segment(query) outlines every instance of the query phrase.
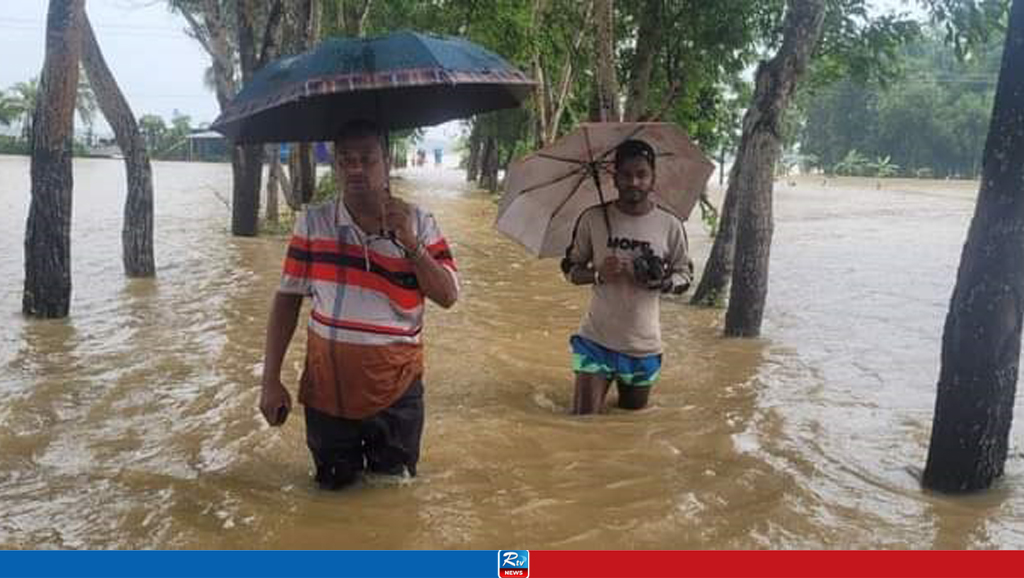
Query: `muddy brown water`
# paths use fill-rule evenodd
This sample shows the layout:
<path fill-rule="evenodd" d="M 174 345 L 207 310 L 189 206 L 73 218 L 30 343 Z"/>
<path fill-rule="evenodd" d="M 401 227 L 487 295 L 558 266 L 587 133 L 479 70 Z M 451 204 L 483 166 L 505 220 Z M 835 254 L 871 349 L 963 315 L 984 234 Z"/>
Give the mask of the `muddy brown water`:
<path fill-rule="evenodd" d="M 427 321 L 427 421 L 420 477 L 399 487 L 362 486 L 337 494 L 315 490 L 299 411 L 281 430 L 265 427 L 255 411 L 267 305 L 277 283 L 285 238 L 232 239 L 227 232 L 230 168 L 222 164 L 155 163 L 157 279 L 128 281 L 121 273 L 119 238 L 124 182 L 120 161 L 75 161 L 72 316 L 63 321 L 29 321 L 21 316 L 23 241 L 29 186 L 27 158 L 0 158 L 0 548 L 356 548 L 361 549 L 1024 548 L 1024 470 L 1019 427 L 1013 431 L 1006 477 L 989 493 L 958 499 L 922 493 L 914 476 L 925 460 L 938 370 L 941 329 L 977 187 L 976 183 L 808 179 L 778 183 L 768 306 L 762 340 L 722 339 L 722 312 L 695 308 L 676 298 L 663 303 L 666 350 L 665 370 L 648 410 L 573 419 L 564 414 L 572 396 L 567 337 L 576 328 L 589 294 L 562 281 L 555 262 L 533 260 L 491 228 L 496 206 L 490 196 L 469 189 L 457 171 L 417 169 L 400 173 L 399 194 L 431 208 L 455 249 L 462 273 L 462 299 L 452 311 L 430 308 Z M 699 270 L 711 242 L 698 222 L 687 224 Z M 300 336 L 288 356 L 284 380 L 294 387 L 302 361 Z"/>

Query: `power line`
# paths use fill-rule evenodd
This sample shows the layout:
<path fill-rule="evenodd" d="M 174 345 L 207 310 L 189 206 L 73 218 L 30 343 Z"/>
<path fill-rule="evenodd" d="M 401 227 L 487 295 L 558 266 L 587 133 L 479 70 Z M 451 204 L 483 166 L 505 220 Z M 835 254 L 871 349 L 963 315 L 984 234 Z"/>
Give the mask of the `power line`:
<path fill-rule="evenodd" d="M 114 29 L 125 29 L 143 31 L 160 31 L 167 32 L 171 30 L 169 27 L 144 25 L 122 24 L 107 24 L 92 22 L 93 28 Z M 35 28 L 45 28 L 45 21 L 32 19 L 0 16 L 0 24 L 10 24 L 22 26 L 27 26 Z"/>

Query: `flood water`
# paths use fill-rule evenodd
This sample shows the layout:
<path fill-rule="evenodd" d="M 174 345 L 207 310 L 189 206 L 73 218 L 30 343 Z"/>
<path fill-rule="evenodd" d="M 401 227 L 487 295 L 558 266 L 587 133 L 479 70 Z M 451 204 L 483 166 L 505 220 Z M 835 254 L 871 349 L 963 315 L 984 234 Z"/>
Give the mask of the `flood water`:
<path fill-rule="evenodd" d="M 564 283 L 554 262 L 534 260 L 492 229 L 496 206 L 492 197 L 469 189 L 457 171 L 418 169 L 399 173 L 398 193 L 431 209 L 454 247 L 462 275 L 461 301 L 449 312 L 433 306 L 427 313 L 426 431 L 419 477 L 398 487 L 361 486 L 339 493 L 320 492 L 313 484 L 300 411 L 281 429 L 268 428 L 256 412 L 266 312 L 278 279 L 286 238 L 235 239 L 228 235 L 230 168 L 226 165 L 155 163 L 157 279 L 126 280 L 120 265 L 120 233 L 124 183 L 121 161 L 76 160 L 72 243 L 74 292 L 69 320 L 29 322 L 21 314 L 24 228 L 30 191 L 27 158 L 0 156 L 0 548 L 695 549 L 748 548 L 1024 548 L 1024 465 L 1020 429 L 1024 403 L 1018 402 L 1006 476 L 993 491 L 954 499 L 922 492 L 915 477 L 926 457 L 938 370 L 942 325 L 978 185 L 915 181 L 804 180 L 778 183 L 769 297 L 762 340 L 722 339 L 722 311 L 693 308 L 680 298 L 664 300 L 665 368 L 648 410 L 575 418 L 566 415 L 572 390 L 567 339 L 586 307 L 589 291 Z M 687 227 L 699 272 L 711 243 L 704 228 L 692 219 Z M 283 376 L 294 392 L 305 346 L 300 328 Z"/>

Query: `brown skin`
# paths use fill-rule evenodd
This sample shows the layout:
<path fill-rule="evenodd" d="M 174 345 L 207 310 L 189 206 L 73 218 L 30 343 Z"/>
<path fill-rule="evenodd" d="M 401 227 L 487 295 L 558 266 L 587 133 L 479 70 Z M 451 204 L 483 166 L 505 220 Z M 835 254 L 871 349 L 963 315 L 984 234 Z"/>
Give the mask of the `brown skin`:
<path fill-rule="evenodd" d="M 642 157 L 627 158 L 617 165 L 614 180 L 619 195 L 615 203 L 616 207 L 624 213 L 638 216 L 646 214 L 655 208 L 649 196 L 654 187 L 655 177 L 653 167 Z M 573 402 L 570 413 L 577 415 L 597 413 L 603 410 L 610 383 L 604 375 L 576 372 Z M 603 283 L 636 283 L 631 261 L 608 255 L 596 269 Z M 650 387 L 625 387 L 620 383 L 618 387 L 618 407 L 625 409 L 641 409 L 647 405 Z M 570 281 L 577 285 L 594 284 L 596 279 L 594 268 L 579 266 L 570 271 Z"/>
<path fill-rule="evenodd" d="M 342 201 L 362 231 L 372 233 L 392 231 L 396 241 L 408 251 L 422 294 L 445 309 L 450 308 L 457 300 L 457 288 L 452 275 L 425 251 L 415 232 L 414 207 L 402 200 L 391 196 L 388 185 L 388 168 L 379 137 L 371 135 L 349 137 L 335 143 L 335 169 L 344 185 Z M 283 424 L 292 405 L 292 398 L 280 379 L 281 366 L 296 327 L 302 303 L 302 296 L 277 292 L 273 300 L 269 317 L 264 357 L 264 366 L 259 409 L 270 426 L 279 426 Z"/>

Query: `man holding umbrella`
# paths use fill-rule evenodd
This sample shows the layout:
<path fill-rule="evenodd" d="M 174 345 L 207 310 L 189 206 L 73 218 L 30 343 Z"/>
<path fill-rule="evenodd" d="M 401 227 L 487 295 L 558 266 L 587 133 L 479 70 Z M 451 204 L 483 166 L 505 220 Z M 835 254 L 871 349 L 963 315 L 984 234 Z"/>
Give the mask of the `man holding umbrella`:
<path fill-rule="evenodd" d="M 563 267 L 572 284 L 593 286 L 590 306 L 577 335 L 572 335 L 573 367 L 576 375 L 572 414 L 596 413 L 603 408 L 611 381 L 617 382 L 619 407 L 634 410 L 646 407 L 651 387 L 660 373 L 662 348 L 659 315 L 659 292 L 681 293 L 688 288 L 692 274 L 685 232 L 680 219 L 648 198 L 655 185 L 655 151 L 644 140 L 630 139 L 619 144 L 614 151 L 614 183 L 618 193 L 617 200 L 584 210 L 577 221 Z"/>
<path fill-rule="evenodd" d="M 383 474 L 416 473 L 423 419 L 423 351 L 420 339 L 425 298 L 450 308 L 458 297 L 458 280 L 452 255 L 432 215 L 389 195 L 387 147 L 382 146 L 383 131 L 403 130 L 518 106 L 530 93 L 535 83 L 499 56 L 463 38 L 396 30 L 374 38 L 330 38 L 303 54 L 278 59 L 257 71 L 211 126 L 238 144 L 335 141 L 336 176 L 345 189 L 340 199 L 310 208 L 298 217 L 268 325 L 260 410 L 270 425 L 282 425 L 291 407 L 291 397 L 280 381 L 281 364 L 295 328 L 303 296 L 313 297 L 306 362 L 298 397 L 306 407 L 307 441 L 316 465 L 316 479 L 323 487 L 338 488 L 355 480 L 364 469 Z"/>
<path fill-rule="evenodd" d="M 335 489 L 352 483 L 364 472 L 392 475 L 416 474 L 423 423 L 423 351 L 421 339 L 425 297 L 447 309 L 455 303 L 458 293 L 457 267 L 432 214 L 389 195 L 387 158 L 380 131 L 372 123 L 357 121 L 345 125 L 335 142 L 335 170 L 344 189 L 339 199 L 312 207 L 298 216 L 285 263 L 281 283 L 273 302 L 268 325 L 260 409 L 270 426 L 283 425 L 293 400 L 279 379 L 282 362 L 297 323 L 303 297 L 312 297 L 306 363 L 299 387 L 299 401 L 305 405 L 307 443 L 316 466 L 316 480 L 322 488 Z"/>

